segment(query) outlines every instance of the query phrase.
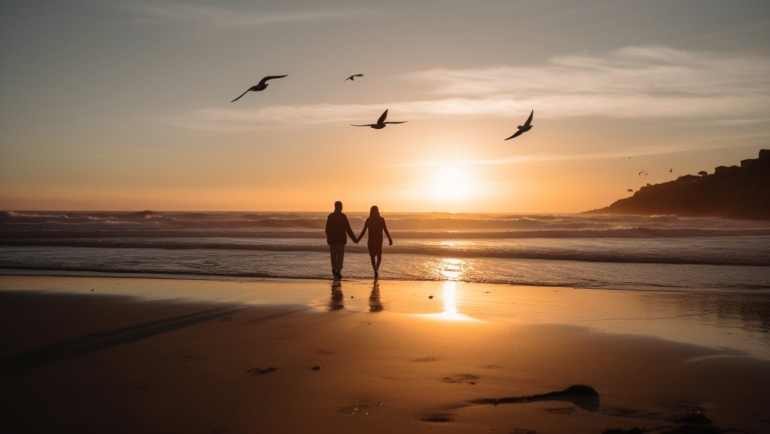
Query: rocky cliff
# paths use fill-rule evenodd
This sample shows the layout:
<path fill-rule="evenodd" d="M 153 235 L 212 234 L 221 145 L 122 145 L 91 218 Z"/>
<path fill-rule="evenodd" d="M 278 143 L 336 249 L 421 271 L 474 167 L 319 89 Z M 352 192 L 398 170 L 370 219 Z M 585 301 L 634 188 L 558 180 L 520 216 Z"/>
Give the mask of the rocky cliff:
<path fill-rule="evenodd" d="M 717 167 L 713 173 L 698 176 L 692 175 L 683 176 L 674 181 L 643 187 L 631 197 L 619 200 L 607 207 L 587 212 L 598 214 L 629 214 L 646 215 L 671 214 L 683 216 L 715 216 L 729 218 L 770 220 L 770 150 L 763 149 L 759 153 L 759 158 L 741 161 L 741 166 Z"/>

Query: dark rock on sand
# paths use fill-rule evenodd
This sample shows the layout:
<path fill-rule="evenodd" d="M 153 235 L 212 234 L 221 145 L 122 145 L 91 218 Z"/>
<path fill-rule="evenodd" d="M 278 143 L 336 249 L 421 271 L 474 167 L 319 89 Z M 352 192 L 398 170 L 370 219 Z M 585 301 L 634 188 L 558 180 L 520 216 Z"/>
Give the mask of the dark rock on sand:
<path fill-rule="evenodd" d="M 542 401 L 551 401 L 570 402 L 575 405 L 588 411 L 595 411 L 599 409 L 600 402 L 598 393 L 593 388 L 583 385 L 573 385 L 564 390 L 535 395 L 516 397 L 507 397 L 495 399 L 479 399 L 470 402 L 474 404 L 489 404 L 493 405 L 513 403 L 526 403 Z"/>

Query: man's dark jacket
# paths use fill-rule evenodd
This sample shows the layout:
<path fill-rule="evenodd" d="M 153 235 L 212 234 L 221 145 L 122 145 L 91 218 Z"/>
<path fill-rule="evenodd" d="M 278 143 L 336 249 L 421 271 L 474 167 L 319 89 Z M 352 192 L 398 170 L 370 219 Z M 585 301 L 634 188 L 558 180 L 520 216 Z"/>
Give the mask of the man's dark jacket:
<path fill-rule="evenodd" d="M 325 232 L 327 236 L 327 244 L 331 245 L 336 244 L 346 244 L 347 242 L 346 232 L 353 240 L 355 237 L 349 223 L 347 216 L 341 212 L 335 212 L 328 215 Z"/>

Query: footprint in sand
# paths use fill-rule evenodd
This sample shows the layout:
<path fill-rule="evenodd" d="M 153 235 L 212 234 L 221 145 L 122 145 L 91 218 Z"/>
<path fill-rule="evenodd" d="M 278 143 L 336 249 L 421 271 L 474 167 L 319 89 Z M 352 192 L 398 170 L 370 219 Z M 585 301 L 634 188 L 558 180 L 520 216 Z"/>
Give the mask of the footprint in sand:
<path fill-rule="evenodd" d="M 462 374 L 451 377 L 443 377 L 442 381 L 446 383 L 461 384 L 465 384 L 476 385 L 480 378 L 478 376 L 470 374 Z"/>
<path fill-rule="evenodd" d="M 573 407 L 557 407 L 553 408 L 545 408 L 543 411 L 550 414 L 569 415 L 575 412 L 575 408 Z"/>
<path fill-rule="evenodd" d="M 425 363 L 438 361 L 440 359 L 437 357 L 424 357 L 422 358 L 412 359 L 411 362 L 418 363 Z"/>
<path fill-rule="evenodd" d="M 359 403 L 343 407 L 338 410 L 342 413 L 354 415 L 360 415 L 358 414 L 368 415 L 375 407 L 382 406 L 382 402 L 378 402 L 376 405 L 370 401 L 364 401 Z"/>
<path fill-rule="evenodd" d="M 269 367 L 264 369 L 258 368 L 254 368 L 246 370 L 246 372 L 250 374 L 252 376 L 259 376 L 277 371 L 277 368 L 273 367 Z"/>
<path fill-rule="evenodd" d="M 451 418 L 446 415 L 442 414 L 438 414 L 440 415 L 434 415 L 427 417 L 421 419 L 421 421 L 431 423 L 452 423 L 453 421 Z"/>

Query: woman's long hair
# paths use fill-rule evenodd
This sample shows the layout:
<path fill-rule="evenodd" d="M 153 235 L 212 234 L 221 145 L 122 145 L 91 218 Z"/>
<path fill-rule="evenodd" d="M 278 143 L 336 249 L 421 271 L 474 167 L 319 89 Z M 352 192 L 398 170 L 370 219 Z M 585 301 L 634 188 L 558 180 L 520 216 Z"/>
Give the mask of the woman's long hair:
<path fill-rule="evenodd" d="M 372 206 L 370 210 L 370 214 L 369 218 L 377 217 L 381 217 L 380 216 L 379 210 L 377 206 Z"/>

